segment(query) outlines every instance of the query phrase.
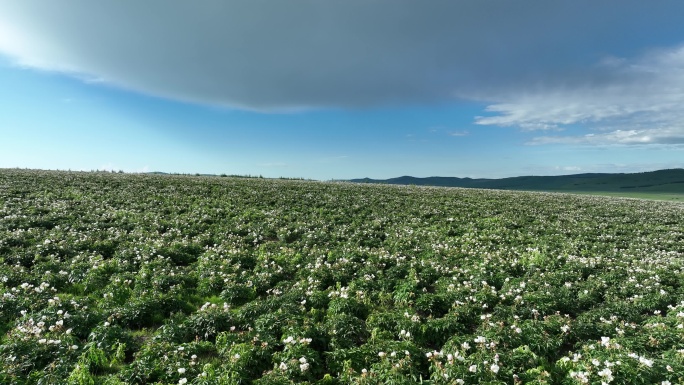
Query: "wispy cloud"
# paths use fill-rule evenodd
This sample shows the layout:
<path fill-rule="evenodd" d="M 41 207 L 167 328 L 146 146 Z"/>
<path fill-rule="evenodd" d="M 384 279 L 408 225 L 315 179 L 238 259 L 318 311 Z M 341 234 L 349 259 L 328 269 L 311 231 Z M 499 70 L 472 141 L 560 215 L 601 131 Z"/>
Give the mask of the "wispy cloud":
<path fill-rule="evenodd" d="M 532 139 L 528 144 L 577 144 L 596 145 L 619 144 L 625 145 L 674 144 L 684 144 L 684 45 L 674 48 L 652 51 L 636 59 L 610 58 L 603 60 L 576 85 L 549 85 L 522 93 L 512 92 L 501 98 L 501 102 L 488 106 L 487 111 L 495 115 L 476 118 L 476 124 L 516 127 L 524 131 L 561 131 L 569 127 L 585 127 L 595 131 L 591 134 L 559 136 L 542 136 Z"/>
<path fill-rule="evenodd" d="M 466 130 L 459 130 L 454 128 L 447 125 L 441 125 L 437 126 L 433 126 L 428 129 L 429 133 L 432 134 L 445 135 L 455 137 L 461 137 L 470 135 L 470 132 Z"/>
<path fill-rule="evenodd" d="M 462 137 L 470 135 L 470 132 L 468 131 L 452 131 L 447 133 L 449 134 L 447 135 L 454 137 Z"/>
<path fill-rule="evenodd" d="M 672 128 L 668 129 L 649 129 L 617 130 L 608 132 L 592 133 L 579 136 L 538 136 L 526 143 L 529 145 L 562 144 L 591 145 L 677 145 L 684 145 L 684 129 L 680 128 Z"/>

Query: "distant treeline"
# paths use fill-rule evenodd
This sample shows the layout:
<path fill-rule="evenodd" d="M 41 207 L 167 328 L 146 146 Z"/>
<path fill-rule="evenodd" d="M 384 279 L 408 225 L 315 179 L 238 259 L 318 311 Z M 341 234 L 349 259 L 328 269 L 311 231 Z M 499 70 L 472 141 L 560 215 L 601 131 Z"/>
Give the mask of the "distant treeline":
<path fill-rule="evenodd" d="M 350 182 L 433 186 L 513 190 L 575 192 L 618 192 L 622 191 L 660 193 L 684 193 L 684 169 L 668 169 L 649 172 L 637 173 L 591 173 L 556 176 L 525 176 L 495 179 L 481 179 L 450 177 L 436 177 L 418 178 L 409 176 L 380 180 L 367 178 L 350 180 Z"/>

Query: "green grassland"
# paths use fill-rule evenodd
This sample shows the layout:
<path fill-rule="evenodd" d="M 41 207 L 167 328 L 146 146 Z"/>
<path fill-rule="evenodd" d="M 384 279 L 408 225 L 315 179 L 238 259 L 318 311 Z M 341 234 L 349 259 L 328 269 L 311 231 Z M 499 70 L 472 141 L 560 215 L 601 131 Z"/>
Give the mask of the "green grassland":
<path fill-rule="evenodd" d="M 589 192 L 585 191 L 575 191 L 569 190 L 564 192 L 572 194 L 595 195 L 601 196 L 616 197 L 639 199 L 656 200 L 679 202 L 684 202 L 684 194 L 680 193 L 644 192 L 626 192 L 604 191 L 593 191 Z"/>
<path fill-rule="evenodd" d="M 223 177 L 0 170 L 0 383 L 5 384 L 489 384 L 674 384 L 684 382 L 684 203 L 559 193 Z"/>

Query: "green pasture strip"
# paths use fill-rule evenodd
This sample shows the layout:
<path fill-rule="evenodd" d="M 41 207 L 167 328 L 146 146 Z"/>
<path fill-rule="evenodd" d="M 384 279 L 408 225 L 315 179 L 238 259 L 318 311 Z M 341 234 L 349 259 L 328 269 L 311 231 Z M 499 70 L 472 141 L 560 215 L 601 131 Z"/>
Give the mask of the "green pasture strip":
<path fill-rule="evenodd" d="M 571 194 L 590 195 L 614 197 L 653 200 L 663 201 L 684 202 L 684 194 L 678 193 L 660 193 L 638 192 L 631 193 L 629 192 L 600 191 L 557 191 L 559 192 Z"/>

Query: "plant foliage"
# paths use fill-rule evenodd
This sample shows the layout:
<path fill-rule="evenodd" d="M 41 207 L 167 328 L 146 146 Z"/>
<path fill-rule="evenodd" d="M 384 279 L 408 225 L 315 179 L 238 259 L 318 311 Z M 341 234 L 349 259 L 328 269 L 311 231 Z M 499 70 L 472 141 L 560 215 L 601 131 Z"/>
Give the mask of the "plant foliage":
<path fill-rule="evenodd" d="M 470 384 L 683 383 L 684 365 L 684 206 L 674 203 L 559 194 L 241 178 L 0 170 L 0 383 L 27 384 Z"/>

